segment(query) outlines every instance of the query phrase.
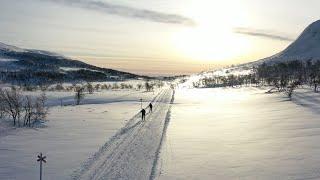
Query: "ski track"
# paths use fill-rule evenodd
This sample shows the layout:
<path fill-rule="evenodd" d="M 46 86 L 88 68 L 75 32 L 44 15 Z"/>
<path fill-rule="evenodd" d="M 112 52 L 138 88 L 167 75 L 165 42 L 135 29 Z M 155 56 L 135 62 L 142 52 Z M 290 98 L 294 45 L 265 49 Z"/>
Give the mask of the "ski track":
<path fill-rule="evenodd" d="M 162 147 L 162 143 L 163 143 L 166 136 L 167 128 L 168 128 L 171 116 L 171 106 L 170 106 L 167 112 L 165 119 L 165 121 L 161 138 L 159 145 L 155 154 L 156 154 L 156 156 L 154 160 L 150 176 L 149 175 L 149 180 L 152 180 L 156 178 L 158 174 L 157 173 L 157 172 L 160 173 L 161 171 L 162 170 L 158 169 L 158 161 L 160 157 L 160 151 Z M 175 92 L 173 89 L 172 97 L 171 98 L 170 103 L 171 105 L 174 101 L 174 98 Z M 156 170 L 160 170 L 158 171 Z"/>
<path fill-rule="evenodd" d="M 174 92 L 170 89 L 164 89 L 152 100 L 154 107 L 153 112 L 147 114 L 145 121 L 142 121 L 140 113 L 138 113 L 128 121 L 126 125 L 121 129 L 101 147 L 99 151 L 96 153 L 86 162 L 71 176 L 73 180 L 79 179 L 88 180 L 119 179 L 124 180 L 128 179 L 133 180 L 153 180 L 156 174 L 157 164 L 161 147 L 170 118 L 170 108 L 174 98 Z"/>

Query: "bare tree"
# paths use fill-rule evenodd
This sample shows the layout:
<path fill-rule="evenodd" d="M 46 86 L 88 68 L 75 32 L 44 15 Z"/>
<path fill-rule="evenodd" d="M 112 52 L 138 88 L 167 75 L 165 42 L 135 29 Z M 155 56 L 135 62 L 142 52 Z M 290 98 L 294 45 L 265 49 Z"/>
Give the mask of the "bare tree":
<path fill-rule="evenodd" d="M 82 99 L 84 99 L 85 95 L 84 92 L 84 88 L 79 86 L 78 85 L 75 89 L 75 97 L 76 105 L 79 105 Z"/>
<path fill-rule="evenodd" d="M 121 83 L 120 86 L 121 89 L 123 89 L 127 88 L 127 85 L 125 83 Z"/>
<path fill-rule="evenodd" d="M 64 90 L 64 88 L 62 84 L 63 83 L 59 83 L 55 86 L 55 90 L 60 91 Z"/>
<path fill-rule="evenodd" d="M 96 91 L 99 91 L 101 88 L 101 84 L 96 84 L 94 88 L 95 88 Z"/>
<path fill-rule="evenodd" d="M 25 100 L 23 105 L 24 113 L 24 126 L 27 126 L 27 124 L 30 128 L 31 126 L 31 121 L 33 118 L 35 114 L 35 105 L 31 97 L 29 96 L 25 96 Z"/>
<path fill-rule="evenodd" d="M 141 89 L 143 85 L 142 84 L 138 84 L 136 85 L 138 90 L 142 90 Z"/>
<path fill-rule="evenodd" d="M 158 80 L 157 85 L 158 88 L 162 88 L 164 85 L 165 84 L 161 81 L 159 81 Z"/>
<path fill-rule="evenodd" d="M 48 113 L 48 108 L 45 104 L 47 99 L 45 93 L 42 93 L 39 97 L 35 98 L 33 98 L 30 96 L 24 96 L 18 91 L 14 89 L 8 90 L 10 89 L 6 89 L 4 90 L 0 89 L 0 114 L 2 117 L 6 115 L 7 115 L 12 118 L 13 122 L 13 124 L 15 127 L 17 122 L 19 127 L 20 125 L 20 117 L 23 117 L 23 126 L 31 126 L 31 121 L 40 120 L 41 118 L 43 121 L 46 117 Z"/>
<path fill-rule="evenodd" d="M 112 85 L 112 89 L 119 89 L 120 88 L 118 84 L 119 83 L 115 83 Z"/>
<path fill-rule="evenodd" d="M 48 90 L 49 86 L 48 84 L 40 84 L 39 87 L 40 85 L 40 90 L 43 91 L 44 91 Z"/>
<path fill-rule="evenodd" d="M 292 95 L 294 91 L 298 86 L 299 84 L 300 86 L 300 82 L 299 81 L 295 81 L 291 83 L 289 83 L 291 84 L 287 87 L 286 92 L 290 100 L 291 100 L 292 96 Z"/>
<path fill-rule="evenodd" d="M 0 96 L 0 117 L 1 119 L 5 117 L 6 115 L 5 106 L 5 102 L 2 98 L 4 97 Z"/>
<path fill-rule="evenodd" d="M 89 93 L 89 94 L 93 94 L 94 90 L 94 87 L 93 86 L 89 81 L 86 86 L 87 90 Z"/>
<path fill-rule="evenodd" d="M 45 104 L 47 100 L 46 94 L 44 93 L 43 93 L 39 96 L 41 97 L 37 97 L 35 103 L 35 115 L 34 119 L 37 120 L 45 120 L 47 116 L 49 110 L 47 106 Z"/>
<path fill-rule="evenodd" d="M 146 91 L 152 91 L 153 89 L 153 87 L 154 85 L 148 81 L 146 81 L 145 84 Z"/>
<path fill-rule="evenodd" d="M 18 90 L 14 89 L 9 90 L 8 89 L 4 90 L 1 90 L 0 93 L 0 98 L 2 102 L 3 100 L 3 108 L 4 112 L 8 114 L 12 117 L 14 126 L 15 126 L 17 121 L 18 121 L 18 125 L 20 126 L 20 119 L 22 107 L 22 96 Z"/>

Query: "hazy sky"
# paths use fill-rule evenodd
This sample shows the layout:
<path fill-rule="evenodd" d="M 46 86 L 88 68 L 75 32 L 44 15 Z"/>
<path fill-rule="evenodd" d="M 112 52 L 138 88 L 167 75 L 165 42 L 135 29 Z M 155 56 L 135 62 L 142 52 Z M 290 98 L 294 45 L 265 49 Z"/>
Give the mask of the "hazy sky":
<path fill-rule="evenodd" d="M 168 74 L 191 73 L 209 69 L 217 66 L 252 61 L 271 55 L 283 49 L 294 40 L 307 25 L 319 19 L 319 14 L 320 0 L 222 0 L 46 0 L 0 0 L 0 42 L 28 48 L 47 50 L 56 52 L 100 66 L 144 74 Z"/>

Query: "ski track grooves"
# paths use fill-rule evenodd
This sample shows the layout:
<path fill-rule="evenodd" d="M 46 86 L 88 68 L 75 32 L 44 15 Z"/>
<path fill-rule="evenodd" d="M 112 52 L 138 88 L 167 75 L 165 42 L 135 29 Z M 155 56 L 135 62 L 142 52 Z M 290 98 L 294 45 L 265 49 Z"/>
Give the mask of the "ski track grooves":
<path fill-rule="evenodd" d="M 149 177 L 149 180 L 154 180 L 157 174 L 158 161 L 160 157 L 160 153 L 164 139 L 166 135 L 167 129 L 168 128 L 171 116 L 171 105 L 170 105 L 165 118 L 165 121 L 161 138 L 159 145 L 155 154 L 156 154 L 156 158 L 154 160 L 153 165 L 151 171 L 151 173 Z M 174 100 L 175 91 L 173 90 L 172 96 L 170 102 L 170 104 L 173 104 Z"/>
<path fill-rule="evenodd" d="M 174 98 L 174 92 L 170 89 L 164 89 L 153 99 L 154 109 L 152 113 L 148 113 L 145 121 L 142 121 L 140 113 L 138 113 L 128 121 L 126 125 L 122 128 L 101 147 L 97 153 L 96 153 L 83 164 L 79 170 L 75 171 L 72 177 L 73 180 L 80 179 L 90 180 L 117 179 L 126 180 L 124 179 L 137 180 L 151 180 L 155 178 L 158 160 L 160 151 L 170 119 L 170 108 Z"/>

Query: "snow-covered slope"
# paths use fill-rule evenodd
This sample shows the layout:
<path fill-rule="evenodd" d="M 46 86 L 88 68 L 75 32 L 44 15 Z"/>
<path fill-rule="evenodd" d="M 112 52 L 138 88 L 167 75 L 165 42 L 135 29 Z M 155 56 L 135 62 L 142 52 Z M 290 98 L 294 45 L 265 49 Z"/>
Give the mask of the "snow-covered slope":
<path fill-rule="evenodd" d="M 314 22 L 308 26 L 294 42 L 290 44 L 287 48 L 280 52 L 272 56 L 255 61 L 238 65 L 231 68 L 223 68 L 216 70 L 211 71 L 202 73 L 199 75 L 210 76 L 221 76 L 233 74 L 233 75 L 246 74 L 251 73 L 253 67 L 259 65 L 263 63 L 271 64 L 275 63 L 291 61 L 295 60 L 304 61 L 313 60 L 311 61 L 316 61 L 320 60 L 320 19 L 319 21 Z M 228 72 L 227 74 L 224 72 Z"/>
<path fill-rule="evenodd" d="M 56 53 L 41 50 L 25 49 L 5 44 L 0 42 L 0 72 L 2 75 L 0 81 L 8 83 L 28 84 L 32 83 L 36 84 L 61 82 L 78 81 L 98 81 L 126 79 L 141 77 L 137 75 L 112 69 L 102 68 L 85 63 L 78 60 L 75 60 Z M 78 69 L 74 71 L 67 71 L 62 68 Z"/>
<path fill-rule="evenodd" d="M 24 49 L 16 46 L 10 45 L 0 42 L 0 56 L 4 54 L 5 52 L 20 53 L 25 53 L 29 52 L 30 53 L 34 53 L 44 55 L 50 56 L 63 57 L 63 55 L 60 55 L 60 54 L 48 51 L 32 49 Z"/>
<path fill-rule="evenodd" d="M 188 89 L 182 88 L 176 89 L 175 102 L 172 107 L 170 124 L 167 131 L 166 139 L 162 147 L 159 161 L 159 180 L 240 180 L 304 180 L 309 179 L 320 180 L 320 157 L 320 146 L 319 142 L 320 136 L 320 103 L 320 94 L 308 89 L 299 89 L 295 94 L 292 101 L 286 101 L 280 93 L 266 94 L 264 89 L 250 87 L 244 88 L 213 88 Z"/>
<path fill-rule="evenodd" d="M 0 51 L 4 51 L 19 52 L 24 52 L 27 51 L 23 49 L 18 47 L 5 44 L 0 42 Z"/>
<path fill-rule="evenodd" d="M 303 61 L 311 60 L 315 61 L 316 60 L 320 60 L 320 20 L 318 20 L 307 27 L 297 39 L 284 50 L 283 51 L 272 56 L 255 62 L 254 63 L 270 62 L 272 63 L 284 61 L 300 60 Z"/>

